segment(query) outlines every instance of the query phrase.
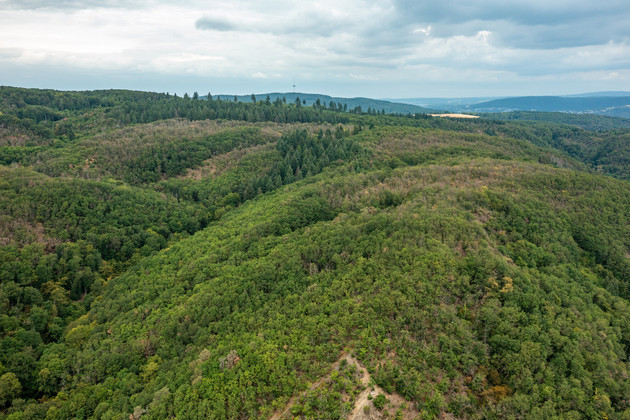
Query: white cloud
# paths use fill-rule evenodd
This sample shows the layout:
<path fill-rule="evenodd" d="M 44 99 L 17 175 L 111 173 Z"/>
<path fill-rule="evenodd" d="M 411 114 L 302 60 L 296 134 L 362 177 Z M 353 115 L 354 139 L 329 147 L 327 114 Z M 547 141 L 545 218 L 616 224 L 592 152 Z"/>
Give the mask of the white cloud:
<path fill-rule="evenodd" d="M 255 79 L 266 79 L 270 77 L 261 72 L 256 72 L 252 74 L 251 77 Z"/>
<path fill-rule="evenodd" d="M 92 70 L 125 76 L 127 80 L 152 74 L 157 78 L 182 76 L 211 77 L 214 81 L 240 79 L 249 92 L 274 81 L 297 78 L 324 92 L 327 86 L 356 89 L 353 94 L 386 96 L 385 89 L 398 89 L 412 95 L 413 86 L 424 89 L 426 81 L 458 84 L 463 79 L 483 90 L 489 82 L 507 89 L 543 79 L 572 80 L 578 92 L 585 74 L 626 74 L 630 66 L 629 29 L 621 25 L 608 6 L 598 14 L 584 2 L 533 2 L 527 6 L 515 5 L 513 10 L 492 0 L 496 8 L 446 1 L 428 8 L 406 0 L 290 1 L 219 0 L 211 3 L 192 0 L 174 5 L 165 1 L 140 0 L 129 3 L 117 0 L 80 2 L 72 0 L 57 2 L 0 0 L 0 29 L 0 75 L 19 85 L 20 71 L 35 76 L 39 71 L 44 88 L 53 68 L 86 72 Z M 601 28 L 589 43 L 587 21 L 590 12 Z M 618 82 L 618 90 L 629 89 L 627 77 L 611 78 L 608 83 Z M 555 44 L 546 39 L 557 39 L 560 33 L 567 34 Z M 559 29 L 545 16 L 555 17 Z M 629 13 L 620 9 L 621 20 Z"/>
<path fill-rule="evenodd" d="M 349 76 L 354 79 L 368 81 L 375 81 L 379 80 L 378 77 L 360 74 L 358 74 L 350 73 Z"/>

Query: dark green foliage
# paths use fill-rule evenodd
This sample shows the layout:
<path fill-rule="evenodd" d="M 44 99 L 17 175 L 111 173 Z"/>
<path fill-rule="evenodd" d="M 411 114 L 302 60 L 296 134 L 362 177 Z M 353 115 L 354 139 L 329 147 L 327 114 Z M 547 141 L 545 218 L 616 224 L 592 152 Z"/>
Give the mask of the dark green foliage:
<path fill-rule="evenodd" d="M 482 114 L 482 118 L 490 118 L 494 120 L 515 121 L 515 120 L 524 121 L 540 121 L 572 125 L 591 131 L 604 131 L 617 129 L 630 128 L 630 119 L 591 114 L 577 114 L 562 112 L 545 112 L 523 111 L 510 112 L 487 114 Z"/>
<path fill-rule="evenodd" d="M 0 229 L 3 239 L 10 244 L 0 247 L 0 300 L 2 323 L 1 330 L 0 363 L 19 376 L 23 396 L 34 396 L 42 392 L 49 396 L 56 393 L 67 368 L 42 371 L 34 367 L 49 345 L 62 339 L 66 324 L 84 314 L 109 278 L 125 268 L 128 261 L 155 253 L 178 236 L 195 232 L 207 224 L 206 213 L 201 207 L 177 202 L 154 192 L 90 181 L 66 179 L 51 179 L 27 170 L 0 168 Z"/>
<path fill-rule="evenodd" d="M 171 180 L 162 183 L 156 188 L 165 190 L 179 198 L 202 203 L 213 212 L 216 217 L 239 204 L 260 194 L 272 191 L 282 186 L 317 174 L 326 168 L 350 160 L 366 160 L 369 153 L 354 141 L 344 138 L 334 139 L 330 131 L 320 131 L 316 137 L 303 130 L 286 132 L 276 143 L 274 150 L 267 148 L 262 152 L 245 156 L 231 172 L 217 176 L 213 181 Z"/>
<path fill-rule="evenodd" d="M 290 189 L 246 205 L 222 219 L 220 224 L 149 259 L 112 282 L 85 320 L 76 324 L 65 341 L 82 354 L 81 370 L 90 375 L 73 379 L 93 390 L 102 383 L 112 391 L 128 393 L 129 403 L 108 402 L 114 412 L 131 413 L 137 404 L 150 412 L 154 394 L 166 387 L 175 398 L 164 407 L 182 417 L 258 415 L 312 381 L 325 374 L 325 366 L 338 357 L 340 346 L 352 344 L 381 387 L 416 402 L 427 414 L 436 415 L 445 410 L 459 410 L 460 416 L 501 416 L 524 408 L 537 412 L 553 404 L 552 412 L 581 416 L 624 409 L 619 403 L 630 390 L 620 358 L 629 342 L 630 308 L 617 292 L 606 290 L 615 273 L 584 256 L 572 238 L 573 224 L 588 223 L 598 226 L 615 246 L 627 246 L 628 222 L 625 201 L 617 203 L 616 190 L 629 188 L 620 182 L 518 163 L 490 161 L 454 166 L 411 167 L 382 179 L 368 174 L 322 179 L 316 185 Z M 334 392 L 313 391 L 291 409 L 295 415 L 345 410 Z M 397 188 L 401 205 L 368 212 L 371 199 L 361 193 L 366 189 L 374 194 Z M 127 391 L 106 380 L 109 375 L 127 370 L 126 384 L 143 383 L 142 387 Z M 68 403 L 57 402 L 71 417 L 85 396 L 78 387 Z M 623 215 L 618 232 L 604 230 L 609 218 Z M 598 206 L 597 217 L 586 220 L 579 210 L 585 206 Z M 466 401 L 458 399 L 463 387 L 471 389 Z M 511 194 L 516 179 L 520 186 L 518 199 Z M 562 215 L 553 209 L 565 199 Z M 344 202 L 329 204 L 343 192 Z M 178 383 L 172 372 L 189 379 Z M 405 184 L 404 179 L 420 179 L 420 183 Z M 443 179 L 456 179 L 458 184 L 443 183 Z M 395 364 L 386 356 L 395 352 Z M 341 208 L 358 209 L 338 214 Z M 584 318 L 589 313 L 598 323 Z"/>
<path fill-rule="evenodd" d="M 114 177 L 125 181 L 131 184 L 140 184 L 153 182 L 183 174 L 188 169 L 197 166 L 210 157 L 227 152 L 236 148 L 247 147 L 266 142 L 267 140 L 264 136 L 260 136 L 256 128 L 245 128 L 237 130 L 228 130 L 199 139 L 179 138 L 176 142 L 164 143 L 143 147 L 139 153 L 121 160 L 122 165 L 117 165 L 113 162 L 108 167 L 108 172 Z"/>
<path fill-rule="evenodd" d="M 71 179 L 52 179 L 24 169 L 11 170 L 0 167 L 2 177 L 0 183 L 0 208 L 4 226 L 13 242 L 22 245 L 48 238 L 49 246 L 53 246 L 57 241 L 87 240 L 107 259 L 119 260 L 129 258 L 136 250 L 146 246 L 158 251 L 172 235 L 178 233 L 194 233 L 207 223 L 204 209 L 200 206 L 185 204 L 151 191 L 121 186 L 111 183 Z M 37 225 L 43 226 L 43 232 L 37 232 Z M 37 238 L 38 234 L 43 234 L 45 238 Z"/>
<path fill-rule="evenodd" d="M 337 126 L 335 139 L 328 130 L 325 134 L 321 130 L 317 136 L 309 136 L 305 130 L 297 131 L 284 136 L 277 142 L 277 149 L 284 161 L 275 165 L 269 176 L 274 179 L 277 175 L 283 178 L 283 183 L 289 183 L 295 180 L 319 173 L 324 168 L 338 161 L 357 160 L 365 157 L 366 153 L 355 141 L 345 139 L 342 125 Z"/>
<path fill-rule="evenodd" d="M 367 409 L 390 416 L 402 400 L 412 416 L 472 418 L 623 418 L 630 413 L 630 303 L 630 183 L 590 172 L 593 164 L 622 178 L 627 175 L 625 131 L 596 133 L 569 126 L 546 123 L 440 120 L 428 117 L 384 116 L 370 108 L 367 115 L 335 114 L 341 105 L 321 103 L 315 108 L 269 100 L 251 103 L 176 98 L 168 95 L 112 91 L 77 93 L 2 88 L 3 115 L 11 115 L 19 124 L 4 127 L 6 160 L 34 167 L 0 167 L 0 411 L 9 418 L 266 418 L 275 413 L 306 418 L 345 418 L 354 409 L 357 396 L 376 382 L 379 393 Z M 265 112 L 269 108 L 331 117 L 327 126 L 171 121 L 113 129 L 111 122 L 128 112 L 130 121 L 158 119 L 172 111 L 218 110 Z M 31 129 L 42 124 L 63 134 L 49 142 Z M 58 116 L 80 123 L 72 140 Z M 371 376 L 363 375 L 348 357 L 356 357 Z M 352 125 L 338 126 L 336 118 L 352 118 Z M 74 110 L 95 112 L 83 120 Z"/>
<path fill-rule="evenodd" d="M 364 109 L 377 109 L 389 113 L 410 114 L 426 112 L 430 110 L 419 106 L 360 97 L 356 98 L 340 98 L 317 94 L 288 92 L 286 93 L 269 93 L 265 95 L 273 102 L 283 102 L 296 103 L 299 98 L 301 105 L 303 100 L 305 105 L 318 109 L 326 109 L 334 111 L 347 111 L 348 108 L 353 109 L 360 107 Z M 252 102 L 252 97 L 249 95 L 236 95 L 237 99 L 241 102 Z M 214 98 L 219 98 L 222 100 L 233 100 L 233 96 L 227 95 L 219 95 Z"/>

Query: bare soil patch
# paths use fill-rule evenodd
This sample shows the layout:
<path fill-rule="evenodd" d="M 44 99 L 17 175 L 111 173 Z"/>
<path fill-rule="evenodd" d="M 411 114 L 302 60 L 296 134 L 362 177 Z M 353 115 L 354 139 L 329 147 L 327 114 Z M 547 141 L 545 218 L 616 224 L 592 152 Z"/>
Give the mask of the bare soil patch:
<path fill-rule="evenodd" d="M 419 415 L 419 411 L 415 409 L 412 403 L 404 399 L 401 395 L 394 393 L 388 393 L 383 389 L 375 384 L 366 368 L 354 357 L 348 352 L 344 352 L 337 361 L 333 364 L 329 373 L 314 383 L 306 390 L 290 398 L 283 409 L 273 414 L 269 419 L 274 420 L 286 419 L 291 418 L 291 409 L 300 399 L 305 394 L 323 385 L 327 380 L 331 378 L 332 373 L 339 370 L 343 360 L 349 366 L 355 365 L 358 371 L 360 385 L 357 389 L 362 391 L 356 396 L 353 409 L 346 418 L 349 420 L 374 420 L 389 419 L 393 418 L 397 415 L 403 419 L 414 419 Z M 374 401 L 380 395 L 384 395 L 386 399 L 384 407 L 380 409 L 374 405 Z"/>
<path fill-rule="evenodd" d="M 479 118 L 479 116 L 466 114 L 450 113 L 446 114 L 428 114 L 434 117 L 438 117 L 455 118 Z"/>

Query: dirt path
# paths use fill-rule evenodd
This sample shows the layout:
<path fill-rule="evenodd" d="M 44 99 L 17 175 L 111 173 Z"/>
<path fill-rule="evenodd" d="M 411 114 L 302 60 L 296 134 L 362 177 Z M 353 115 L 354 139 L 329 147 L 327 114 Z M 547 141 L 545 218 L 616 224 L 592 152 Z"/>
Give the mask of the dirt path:
<path fill-rule="evenodd" d="M 348 354 L 345 350 L 340 357 L 331 367 L 330 372 L 322 377 L 317 381 L 310 385 L 308 389 L 290 398 L 285 407 L 281 412 L 272 415 L 268 420 L 278 420 L 284 417 L 289 411 L 293 406 L 297 400 L 308 392 L 315 389 L 321 385 L 323 381 L 329 378 L 332 372 L 339 368 L 340 362 L 348 357 Z"/>
<path fill-rule="evenodd" d="M 479 116 L 467 114 L 456 114 L 451 113 L 447 114 L 428 114 L 434 117 L 438 117 L 455 118 L 479 118 Z"/>
<path fill-rule="evenodd" d="M 374 384 L 372 387 L 368 386 L 371 378 L 366 368 L 361 365 L 356 359 L 347 355 L 346 360 L 350 363 L 355 364 L 361 372 L 362 376 L 360 380 L 362 385 L 367 388 L 357 396 L 354 408 L 347 418 L 350 420 L 357 420 L 366 418 L 364 408 L 372 402 L 370 397 L 375 398 L 379 393 L 386 394 L 381 388 Z"/>
<path fill-rule="evenodd" d="M 370 374 L 364 366 L 355 358 L 351 354 L 351 350 L 346 350 L 341 355 L 337 361 L 331 366 L 329 373 L 310 385 L 308 389 L 290 398 L 284 408 L 270 417 L 269 420 L 279 420 L 285 417 L 298 400 L 308 392 L 313 390 L 322 385 L 324 381 L 330 378 L 332 372 L 339 369 L 341 362 L 345 360 L 347 364 L 356 366 L 361 375 L 359 381 L 364 390 L 356 397 L 353 409 L 346 418 L 350 420 L 373 420 L 387 418 L 391 418 L 398 409 L 402 409 L 402 415 L 403 419 L 411 419 L 416 418 L 419 413 L 406 402 L 403 397 L 395 393 L 389 394 L 380 387 L 372 382 Z M 386 395 L 388 401 L 388 406 L 382 411 L 378 410 L 373 406 L 372 401 L 380 394 Z"/>

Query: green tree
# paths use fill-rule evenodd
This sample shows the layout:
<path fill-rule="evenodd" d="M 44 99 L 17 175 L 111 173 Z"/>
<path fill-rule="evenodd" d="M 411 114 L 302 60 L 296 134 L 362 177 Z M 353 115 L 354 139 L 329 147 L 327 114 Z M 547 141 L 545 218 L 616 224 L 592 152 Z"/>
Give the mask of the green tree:
<path fill-rule="evenodd" d="M 0 377 L 0 405 L 5 407 L 16 397 L 20 395 L 22 388 L 18 378 L 15 374 L 11 372 L 7 372 Z"/>

